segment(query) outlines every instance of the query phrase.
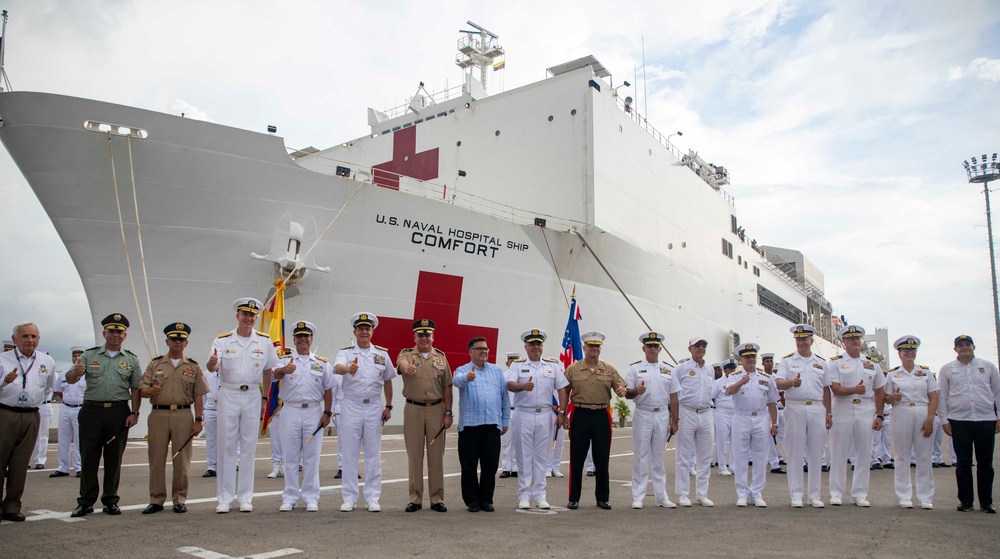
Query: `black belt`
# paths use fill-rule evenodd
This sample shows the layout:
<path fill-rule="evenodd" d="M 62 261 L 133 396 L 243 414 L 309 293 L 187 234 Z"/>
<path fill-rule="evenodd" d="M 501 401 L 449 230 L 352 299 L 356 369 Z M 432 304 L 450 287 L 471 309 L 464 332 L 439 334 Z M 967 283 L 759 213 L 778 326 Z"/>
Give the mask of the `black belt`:
<path fill-rule="evenodd" d="M 38 412 L 39 408 L 35 407 L 21 407 L 9 406 L 4 404 L 0 404 L 0 409 L 11 411 L 17 413 L 33 413 Z"/>
<path fill-rule="evenodd" d="M 414 405 L 426 407 L 430 407 L 438 404 L 442 402 L 441 398 L 437 400 L 426 402 L 422 402 L 406 399 L 406 403 Z"/>
<path fill-rule="evenodd" d="M 192 406 L 189 404 L 185 405 L 153 405 L 152 408 L 154 410 L 171 410 L 188 409 Z"/>
<path fill-rule="evenodd" d="M 74 408 L 78 408 L 82 406 L 82 404 L 72 404 L 64 403 L 63 405 L 67 407 Z"/>
<path fill-rule="evenodd" d="M 117 401 L 99 401 L 85 400 L 83 405 L 87 406 L 96 407 L 107 408 L 123 406 L 129 405 L 127 400 Z"/>
<path fill-rule="evenodd" d="M 42 404 L 47 404 L 51 403 L 51 400 L 45 400 L 47 401 L 43 401 Z"/>

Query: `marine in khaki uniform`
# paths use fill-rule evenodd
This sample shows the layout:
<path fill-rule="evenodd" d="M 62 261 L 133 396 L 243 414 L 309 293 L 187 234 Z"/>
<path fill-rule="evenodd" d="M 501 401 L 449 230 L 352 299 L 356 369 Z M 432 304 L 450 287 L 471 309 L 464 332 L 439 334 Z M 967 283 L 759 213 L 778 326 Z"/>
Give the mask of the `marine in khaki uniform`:
<path fill-rule="evenodd" d="M 426 318 L 415 321 L 412 325 L 416 347 L 403 349 L 397 357 L 397 370 L 401 373 L 403 382 L 403 393 L 406 403 L 404 410 L 404 440 L 408 459 L 409 499 L 405 512 L 414 512 L 422 508 L 424 449 L 427 453 L 429 499 L 431 508 L 438 512 L 447 512 L 443 500 L 444 487 L 443 466 L 446 431 L 452 424 L 452 373 L 446 357 L 442 351 L 433 348 L 435 322 Z M 432 445 L 435 435 L 439 439 Z"/>
<path fill-rule="evenodd" d="M 162 511 L 166 496 L 165 466 L 169 442 L 174 450 L 171 497 L 175 514 L 187 512 L 185 502 L 188 492 L 191 452 L 190 439 L 202 431 L 203 395 L 210 391 L 199 364 L 183 355 L 191 329 L 187 324 L 176 322 L 164 328 L 168 350 L 166 355 L 154 358 L 148 365 L 140 381 L 140 396 L 151 399 L 152 411 L 148 419 L 148 457 L 150 465 L 150 504 L 143 510 L 143 514 L 150 514 Z M 195 412 L 194 419 L 190 410 L 193 405 Z"/>

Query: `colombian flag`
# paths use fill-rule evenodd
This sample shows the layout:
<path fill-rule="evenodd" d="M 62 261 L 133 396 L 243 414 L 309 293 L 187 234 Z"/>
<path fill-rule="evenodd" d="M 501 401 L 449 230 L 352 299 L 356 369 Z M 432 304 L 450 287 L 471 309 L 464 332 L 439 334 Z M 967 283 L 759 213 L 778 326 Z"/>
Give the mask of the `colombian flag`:
<path fill-rule="evenodd" d="M 505 67 L 505 60 L 500 60 L 502 61 L 493 64 L 493 70 L 496 71 L 503 70 Z"/>
<path fill-rule="evenodd" d="M 274 284 L 276 290 L 273 298 L 265 309 L 264 316 L 265 327 L 279 357 L 283 359 L 286 355 L 284 332 L 284 304 L 285 282 L 283 278 L 279 278 Z M 267 393 L 268 399 L 261 425 L 261 435 L 266 434 L 271 419 L 281 407 L 281 400 L 279 399 L 280 381 L 273 379 Z"/>

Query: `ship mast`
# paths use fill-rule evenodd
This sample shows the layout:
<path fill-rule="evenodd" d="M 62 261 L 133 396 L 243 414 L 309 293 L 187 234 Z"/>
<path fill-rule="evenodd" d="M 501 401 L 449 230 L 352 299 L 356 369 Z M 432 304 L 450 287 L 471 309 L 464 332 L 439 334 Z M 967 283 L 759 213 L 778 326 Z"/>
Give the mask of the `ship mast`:
<path fill-rule="evenodd" d="M 456 64 L 464 70 L 469 69 L 470 76 L 473 68 L 478 68 L 480 72 L 480 81 L 485 91 L 488 91 L 487 84 L 488 73 L 492 67 L 495 59 L 504 55 L 504 50 L 498 43 L 499 36 L 468 20 L 467 24 L 473 27 L 476 31 L 460 30 L 465 36 L 459 39 L 458 44 L 459 54 L 456 58 Z"/>
<path fill-rule="evenodd" d="M 6 29 L 8 18 L 8 12 L 4 9 L 0 15 L 2 18 L 2 27 L 0 27 L 0 93 L 6 90 L 8 91 L 12 89 L 4 67 L 4 64 Z"/>

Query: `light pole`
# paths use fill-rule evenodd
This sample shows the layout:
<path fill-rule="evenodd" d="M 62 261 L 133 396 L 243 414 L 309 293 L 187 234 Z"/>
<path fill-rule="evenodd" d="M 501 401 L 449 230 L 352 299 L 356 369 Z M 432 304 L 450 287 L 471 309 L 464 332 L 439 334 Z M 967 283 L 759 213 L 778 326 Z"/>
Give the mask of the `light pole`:
<path fill-rule="evenodd" d="M 990 257 L 990 268 L 992 280 L 992 289 L 995 329 L 998 353 L 1000 350 L 1000 306 L 998 302 L 997 277 L 990 204 L 989 183 L 1000 178 L 1000 165 L 997 153 L 992 153 L 992 159 L 988 162 L 986 154 L 982 154 L 981 161 L 977 161 L 976 157 L 971 157 L 971 165 L 969 160 L 964 161 L 969 183 L 983 183 L 986 203 L 986 208 Z"/>

